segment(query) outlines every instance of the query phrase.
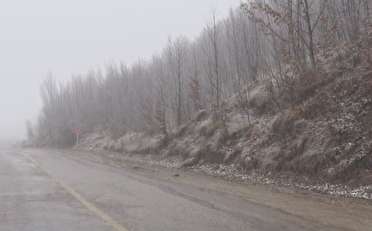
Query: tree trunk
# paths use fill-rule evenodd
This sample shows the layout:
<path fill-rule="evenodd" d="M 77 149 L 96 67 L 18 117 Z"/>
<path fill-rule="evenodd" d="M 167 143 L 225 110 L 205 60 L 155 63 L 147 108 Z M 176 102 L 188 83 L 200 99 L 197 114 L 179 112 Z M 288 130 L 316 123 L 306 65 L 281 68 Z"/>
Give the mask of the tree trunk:
<path fill-rule="evenodd" d="M 313 34 L 313 30 L 311 22 L 310 10 L 308 0 L 303 0 L 304 2 L 305 9 L 304 9 L 306 25 L 307 25 L 307 30 L 309 42 L 308 46 L 310 59 L 312 68 L 316 69 L 316 64 L 315 53 L 314 48 L 315 50 Z"/>

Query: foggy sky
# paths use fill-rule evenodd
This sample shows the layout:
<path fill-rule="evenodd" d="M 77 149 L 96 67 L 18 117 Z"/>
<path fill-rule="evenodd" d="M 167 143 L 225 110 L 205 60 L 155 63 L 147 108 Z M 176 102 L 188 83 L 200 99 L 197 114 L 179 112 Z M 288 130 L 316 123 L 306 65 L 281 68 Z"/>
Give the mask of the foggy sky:
<path fill-rule="evenodd" d="M 40 109 L 39 84 L 48 72 L 52 72 L 57 79 L 63 81 L 71 78 L 72 74 L 86 73 L 90 68 L 96 68 L 119 61 L 127 64 L 131 64 L 141 58 L 149 58 L 153 54 L 159 52 L 165 45 L 169 36 L 185 35 L 190 38 L 195 38 L 210 19 L 212 11 L 216 11 L 220 18 L 226 16 L 230 7 L 235 7 L 239 5 L 240 0 L 116 0 L 0 0 L 0 131 L 0 139 L 20 138 L 24 136 L 24 127 L 26 119 L 35 120 Z"/>

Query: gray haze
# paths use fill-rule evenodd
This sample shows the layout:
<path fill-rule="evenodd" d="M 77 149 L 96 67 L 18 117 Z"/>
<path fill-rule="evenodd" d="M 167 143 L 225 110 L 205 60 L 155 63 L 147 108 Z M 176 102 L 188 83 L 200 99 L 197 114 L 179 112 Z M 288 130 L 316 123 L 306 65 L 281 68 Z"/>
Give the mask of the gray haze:
<path fill-rule="evenodd" d="M 151 1 L 115 0 L 66 0 L 62 1 L 52 0 L 18 0 L 6 1 L 2 0 L 0 10 L 0 76 L 1 80 L 0 91 L 0 139 L 10 139 L 24 136 L 24 126 L 26 119 L 35 120 L 40 107 L 39 84 L 49 70 L 59 81 L 70 79 L 71 75 L 85 72 L 89 69 L 120 61 L 129 64 L 134 62 L 140 58 L 146 58 L 159 51 L 166 43 L 169 36 L 185 35 L 191 38 L 195 37 L 210 19 L 211 11 L 216 11 L 218 16 L 222 17 L 226 15 L 230 7 L 235 7 L 239 4 L 240 0 L 163 0 Z"/>

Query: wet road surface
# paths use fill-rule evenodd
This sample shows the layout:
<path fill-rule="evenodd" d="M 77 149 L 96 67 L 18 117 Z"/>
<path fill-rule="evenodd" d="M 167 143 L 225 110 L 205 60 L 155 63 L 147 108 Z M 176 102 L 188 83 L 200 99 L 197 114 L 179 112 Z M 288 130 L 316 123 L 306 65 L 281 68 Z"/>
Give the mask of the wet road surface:
<path fill-rule="evenodd" d="M 358 200 L 332 200 L 303 195 L 297 195 L 268 191 L 260 187 L 235 185 L 218 179 L 189 175 L 176 178 L 166 171 L 151 171 L 132 168 L 118 168 L 96 161 L 91 161 L 88 157 L 51 150 L 21 150 L 9 149 L 0 149 L 0 231 L 7 231 L 99 231 L 113 230 L 120 231 L 184 231 L 188 230 L 215 231 L 240 230 L 245 231 L 316 230 L 372 230 L 372 207 L 369 202 Z"/>

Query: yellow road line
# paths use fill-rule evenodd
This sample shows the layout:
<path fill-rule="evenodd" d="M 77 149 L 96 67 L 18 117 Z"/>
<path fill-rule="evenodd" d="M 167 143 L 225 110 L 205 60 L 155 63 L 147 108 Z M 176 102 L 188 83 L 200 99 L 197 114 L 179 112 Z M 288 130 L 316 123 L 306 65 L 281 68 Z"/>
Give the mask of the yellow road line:
<path fill-rule="evenodd" d="M 127 229 L 108 215 L 86 199 L 80 194 L 72 188 L 55 178 L 50 175 L 47 171 L 42 168 L 40 164 L 31 157 L 27 158 L 39 169 L 47 175 L 56 183 L 60 186 L 67 192 L 83 205 L 84 207 L 93 213 L 104 221 L 111 226 L 116 231 L 128 231 L 128 229 Z"/>

